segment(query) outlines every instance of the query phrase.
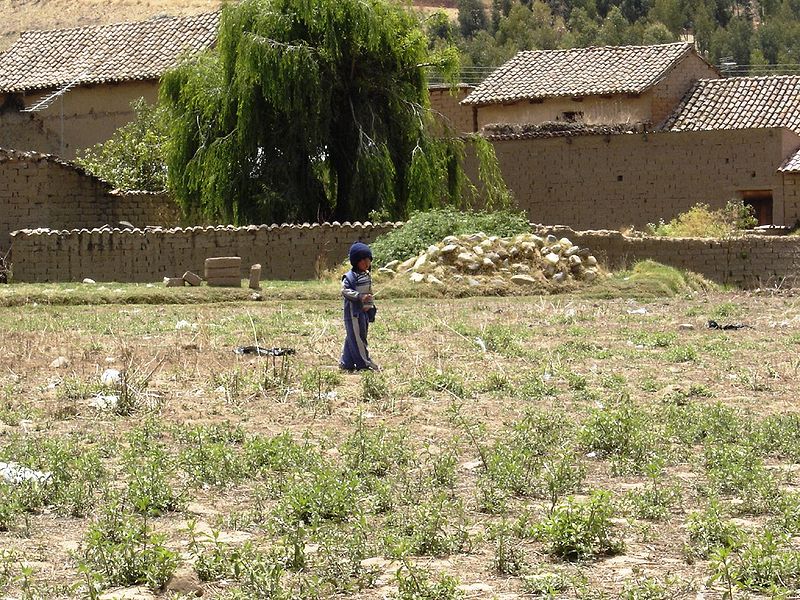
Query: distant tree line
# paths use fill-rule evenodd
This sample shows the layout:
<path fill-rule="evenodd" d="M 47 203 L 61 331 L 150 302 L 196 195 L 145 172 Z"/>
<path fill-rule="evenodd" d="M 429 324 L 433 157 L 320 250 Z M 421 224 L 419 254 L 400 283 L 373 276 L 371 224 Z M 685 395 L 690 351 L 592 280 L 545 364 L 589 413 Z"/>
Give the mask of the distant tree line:
<path fill-rule="evenodd" d="M 488 10 L 482 0 L 458 0 L 458 19 L 452 23 L 442 12 L 427 18 L 427 31 L 432 48 L 447 43 L 456 45 L 462 52 L 462 65 L 497 67 L 521 50 L 552 49 L 606 45 L 645 45 L 674 42 L 693 36 L 700 50 L 710 62 L 717 65 L 722 62 L 739 64 L 738 73 L 743 74 L 741 66 L 752 66 L 760 72 L 772 66 L 800 63 L 800 0 L 634 0 L 493 0 Z"/>

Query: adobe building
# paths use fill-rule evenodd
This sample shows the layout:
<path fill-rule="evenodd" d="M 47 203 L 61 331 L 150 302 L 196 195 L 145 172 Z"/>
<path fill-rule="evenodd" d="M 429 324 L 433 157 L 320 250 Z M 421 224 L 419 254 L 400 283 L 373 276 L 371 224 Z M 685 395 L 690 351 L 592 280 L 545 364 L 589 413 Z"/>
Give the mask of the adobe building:
<path fill-rule="evenodd" d="M 674 109 L 686 92 L 698 79 L 719 77 L 719 72 L 696 53 L 693 43 L 673 43 L 648 46 L 614 46 L 520 52 L 494 72 L 462 101 L 462 105 L 472 107 L 474 131 L 479 131 L 488 124 L 503 123 L 537 124 L 553 122 L 584 123 L 588 125 L 643 124 L 649 127 L 660 124 Z"/>
<path fill-rule="evenodd" d="M 719 79 L 717 72 L 696 53 L 691 44 L 676 43 L 644 47 L 608 47 L 550 51 L 521 52 L 492 75 L 461 102 L 473 108 L 474 124 L 494 145 L 505 180 L 521 206 L 534 222 L 563 224 L 579 229 L 639 227 L 670 219 L 701 202 L 720 209 L 733 199 L 752 205 L 760 225 L 794 226 L 800 218 L 798 195 L 800 132 L 800 76 Z"/>
<path fill-rule="evenodd" d="M 160 76 L 184 55 L 212 47 L 216 42 L 219 12 L 185 17 L 159 17 L 140 22 L 57 30 L 25 32 L 0 58 L 0 147 L 34 151 L 72 160 L 78 150 L 109 139 L 116 129 L 132 120 L 131 102 L 142 97 L 151 104 L 157 97 Z"/>

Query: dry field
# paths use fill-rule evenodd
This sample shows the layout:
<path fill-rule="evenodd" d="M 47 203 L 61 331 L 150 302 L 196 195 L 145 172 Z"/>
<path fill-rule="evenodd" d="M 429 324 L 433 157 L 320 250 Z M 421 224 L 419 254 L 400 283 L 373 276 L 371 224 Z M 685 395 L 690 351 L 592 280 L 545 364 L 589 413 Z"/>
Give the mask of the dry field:
<path fill-rule="evenodd" d="M 652 301 L 588 299 L 578 295 L 449 299 L 384 299 L 370 337 L 373 358 L 384 368 L 381 373 L 347 374 L 335 368 L 343 336 L 334 287 L 324 300 L 276 300 L 266 288 L 263 301 L 176 305 L 19 306 L 0 308 L 0 463 L 15 463 L 19 480 L 37 470 L 48 478 L 0 485 L 0 598 L 95 598 L 121 588 L 124 598 L 318 598 L 624 598 L 628 599 L 784 597 L 800 588 L 800 552 L 795 538 L 800 522 L 800 416 L 796 411 L 800 361 L 800 301 L 796 297 L 725 292 L 694 293 Z M 285 359 L 239 355 L 233 348 L 253 344 L 297 350 Z M 737 330 L 709 330 L 707 320 L 749 325 Z M 112 367 L 122 373 L 120 381 L 100 382 Z"/>
<path fill-rule="evenodd" d="M 8 0 L 0 0 L 0 51 L 7 49 L 23 31 L 80 27 L 146 19 L 162 14 L 175 15 L 189 15 L 216 10 L 223 4 L 222 0 Z M 416 0 L 413 5 L 424 10 L 435 10 L 441 7 L 454 19 L 457 13 L 454 0 Z"/>

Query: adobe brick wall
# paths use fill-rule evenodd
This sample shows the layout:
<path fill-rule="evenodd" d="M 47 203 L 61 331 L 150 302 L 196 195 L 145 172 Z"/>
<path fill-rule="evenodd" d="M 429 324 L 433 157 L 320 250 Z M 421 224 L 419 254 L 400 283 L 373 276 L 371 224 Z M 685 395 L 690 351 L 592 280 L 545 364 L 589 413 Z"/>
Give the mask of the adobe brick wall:
<path fill-rule="evenodd" d="M 357 239 L 369 242 L 400 224 L 325 223 L 321 224 L 254 226 L 238 228 L 228 226 L 137 230 L 29 231 L 15 232 L 12 259 L 14 280 L 28 282 L 79 281 L 86 277 L 101 281 L 153 282 L 168 276 L 181 276 L 187 269 L 202 274 L 204 259 L 208 257 L 236 255 L 242 257 L 242 279 L 246 278 L 251 264 L 261 263 L 263 279 L 303 280 L 316 278 L 321 270 L 336 266 L 345 259 L 350 244 Z M 542 233 L 554 233 L 590 250 L 606 267 L 619 268 L 639 259 L 648 259 L 700 273 L 714 281 L 743 287 L 800 285 L 800 237 L 745 236 L 728 240 L 648 238 L 628 237 L 616 231 L 578 231 L 562 226 L 535 226 Z"/>
<path fill-rule="evenodd" d="M 474 88 L 465 84 L 460 84 L 453 94 L 448 86 L 430 86 L 429 93 L 431 108 L 437 117 L 445 122 L 456 134 L 473 132 L 472 106 L 463 106 L 459 104 Z"/>
<path fill-rule="evenodd" d="M 679 67 L 670 71 L 665 78 L 653 87 L 651 98 L 651 120 L 654 125 L 660 124 L 676 107 L 695 82 L 700 79 L 715 79 L 720 77 L 719 72 L 696 54 L 691 53 L 680 63 Z"/>
<path fill-rule="evenodd" d="M 507 104 L 496 104 L 478 107 L 478 129 L 488 124 L 501 123 L 540 124 L 545 122 L 562 120 L 561 115 L 565 112 L 578 112 L 582 114 L 580 121 L 593 125 L 651 123 L 655 126 L 662 122 L 681 100 L 693 83 L 702 78 L 719 78 L 719 73 L 696 54 L 690 53 L 679 62 L 664 78 L 642 94 L 616 94 L 609 96 L 586 96 L 575 99 L 568 97 L 545 98 L 540 103 L 525 100 Z"/>
<path fill-rule="evenodd" d="M 97 281 L 140 282 L 160 281 L 164 276 L 179 277 L 188 270 L 202 275 L 205 258 L 224 256 L 240 256 L 242 260 L 242 278 L 248 277 L 250 266 L 257 263 L 262 265 L 262 279 L 303 280 L 316 278 L 319 272 L 337 265 L 346 259 L 350 245 L 359 239 L 368 243 L 398 225 L 393 223 L 375 224 L 348 223 L 256 226 L 241 227 L 218 226 L 179 228 L 117 229 L 107 228 L 88 230 L 48 231 L 25 230 L 14 232 L 11 258 L 14 281 L 31 282 L 79 281 L 87 277 Z"/>
<path fill-rule="evenodd" d="M 617 231 L 576 231 L 567 227 L 550 227 L 540 226 L 540 231 L 568 238 L 575 244 L 589 248 L 602 264 L 609 268 L 615 269 L 627 266 L 638 260 L 651 259 L 664 264 L 698 273 L 715 282 L 747 288 L 764 287 L 797 287 L 800 283 L 800 237 L 794 236 L 780 237 L 749 235 L 727 239 L 670 238 L 648 237 L 628 237 Z"/>
<path fill-rule="evenodd" d="M 55 229 L 92 228 L 125 220 L 136 226 L 157 225 L 173 225 L 180 222 L 177 207 L 163 194 L 113 192 L 109 185 L 73 165 L 44 154 L 0 149 L 0 253 L 9 247 L 11 232 L 18 229 L 45 228 Z"/>
<path fill-rule="evenodd" d="M 784 218 L 787 225 L 792 226 L 800 224 L 800 173 L 783 173 L 783 186 L 784 208 L 785 214 Z"/>
<path fill-rule="evenodd" d="M 798 214 L 796 195 L 784 205 L 784 190 L 791 187 L 777 170 L 792 150 L 800 147 L 800 136 L 783 128 L 700 132 L 671 132 L 493 140 L 503 176 L 521 208 L 526 211 L 532 221 L 547 224 L 562 224 L 578 229 L 615 229 L 632 225 L 640 227 L 660 219 L 669 220 L 699 202 L 706 202 L 713 208 L 722 207 L 742 190 L 771 190 L 773 194 L 773 219 L 775 224 L 794 224 Z M 474 158 L 467 164 L 469 173 L 475 174 Z"/>
<path fill-rule="evenodd" d="M 158 92 L 158 80 L 150 80 L 103 85 L 77 87 L 57 99 L 46 109 L 33 113 L 21 113 L 11 109 L 0 113 L 0 147 L 37 151 L 46 154 L 54 154 L 66 160 L 74 160 L 77 151 L 109 139 L 117 128 L 131 121 L 135 116 L 130 103 L 143 96 L 150 104 L 156 100 Z M 38 91 L 29 96 L 23 96 L 24 105 L 29 107 L 51 92 Z M 0 107 L 6 97 L 0 93 Z"/>

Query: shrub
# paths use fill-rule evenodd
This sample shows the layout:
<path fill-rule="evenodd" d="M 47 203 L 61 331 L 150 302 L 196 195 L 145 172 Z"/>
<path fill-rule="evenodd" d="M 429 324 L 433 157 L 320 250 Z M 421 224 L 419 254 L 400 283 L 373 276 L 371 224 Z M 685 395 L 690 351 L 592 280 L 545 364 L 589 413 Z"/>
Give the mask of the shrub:
<path fill-rule="evenodd" d="M 621 552 L 624 547 L 624 542 L 612 538 L 612 524 L 611 519 L 614 511 L 609 493 L 605 491 L 593 491 L 586 503 L 580 503 L 570 497 L 564 505 L 557 507 L 549 518 L 540 525 L 539 531 L 540 535 L 547 545 L 551 554 L 569 560 L 580 560 L 599 554 L 613 554 Z"/>
<path fill-rule="evenodd" d="M 754 217 L 752 207 L 744 204 L 741 200 L 736 201 L 730 200 L 723 209 L 712 210 L 707 204 L 699 203 L 667 223 L 662 220 L 657 224 L 647 224 L 647 232 L 653 235 L 671 237 L 710 237 L 715 238 L 728 237 L 739 231 L 751 228 L 758 224 Z"/>
<path fill-rule="evenodd" d="M 372 249 L 376 265 L 381 266 L 392 260 L 404 260 L 416 255 L 431 245 L 437 243 L 447 236 L 481 231 L 486 234 L 507 237 L 530 231 L 530 225 L 524 213 L 505 210 L 493 212 L 479 212 L 459 211 L 452 208 L 443 208 L 413 214 L 409 220 L 400 228 L 379 237 L 372 245 Z"/>
<path fill-rule="evenodd" d="M 166 186 L 166 170 L 163 153 L 166 136 L 166 122 L 164 108 L 150 105 L 141 97 L 130 104 L 136 115 L 135 120 L 119 128 L 109 140 L 86 149 L 76 158 L 76 162 L 90 173 L 120 189 L 129 190 L 162 191 Z"/>

